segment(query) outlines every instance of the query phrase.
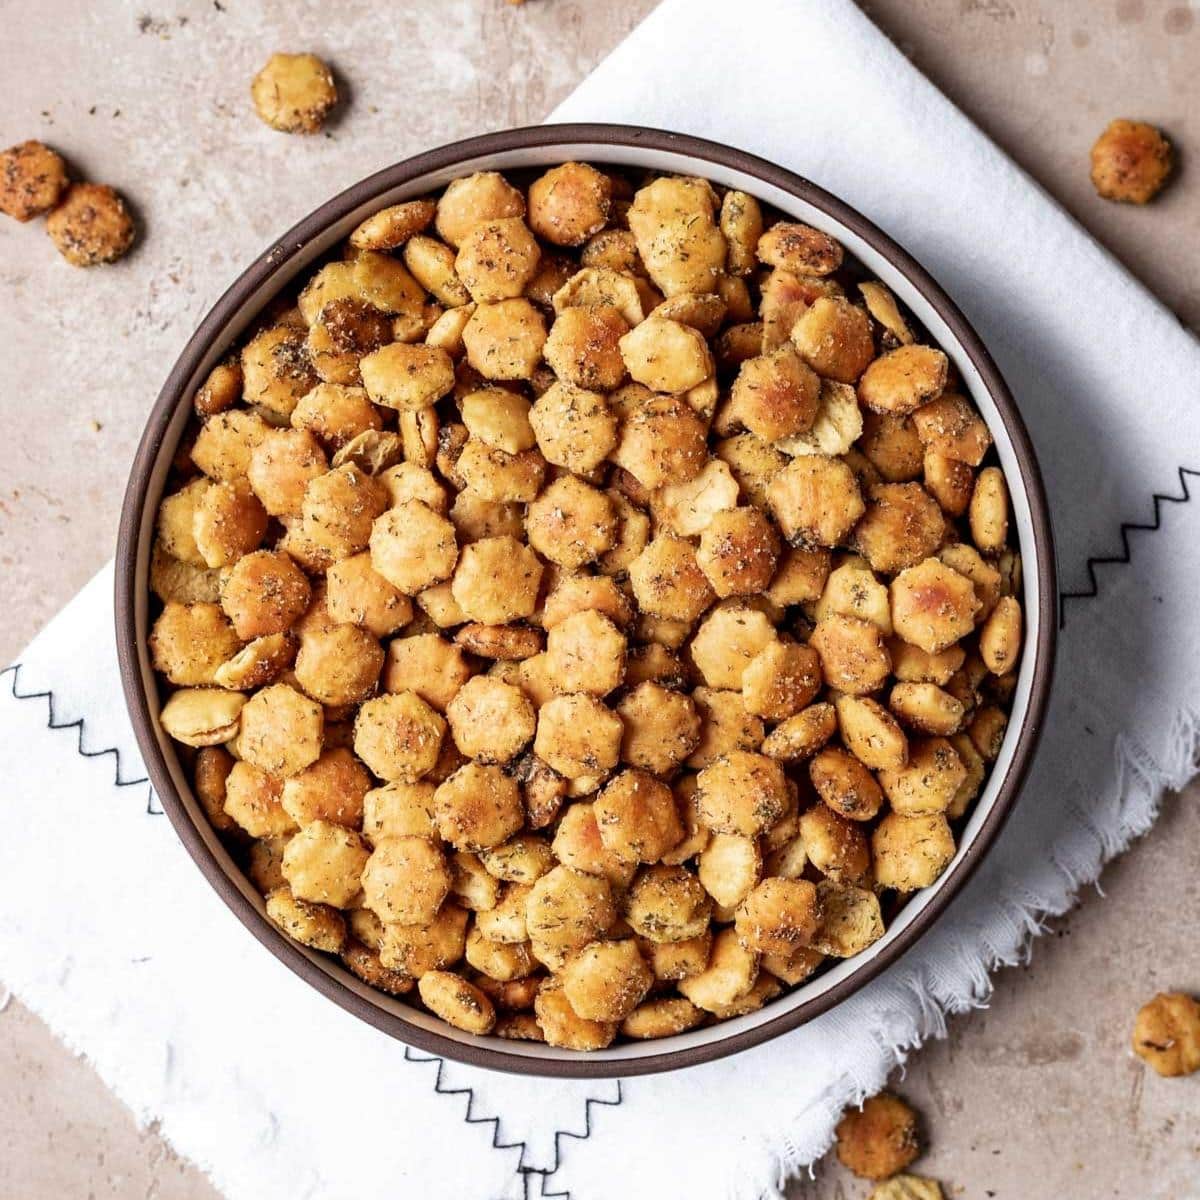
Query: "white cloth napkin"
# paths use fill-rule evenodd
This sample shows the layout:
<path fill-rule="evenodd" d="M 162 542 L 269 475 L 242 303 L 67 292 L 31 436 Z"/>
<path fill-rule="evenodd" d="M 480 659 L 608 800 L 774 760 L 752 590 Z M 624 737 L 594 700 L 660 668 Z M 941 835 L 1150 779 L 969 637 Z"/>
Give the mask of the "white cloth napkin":
<path fill-rule="evenodd" d="M 857 998 L 793 1034 L 731 1060 L 668 1076 L 599 1084 L 516 1079 L 423 1058 L 342 1013 L 267 956 L 229 914 L 187 857 L 147 788 L 121 701 L 111 640 L 110 575 L 104 571 L 0 678 L 0 977 L 91 1063 L 142 1121 L 155 1120 L 175 1148 L 207 1170 L 229 1200 L 379 1200 L 409 1194 L 501 1200 L 565 1194 L 577 1200 L 686 1195 L 700 1199 L 775 1196 L 786 1178 L 824 1151 L 840 1108 L 877 1088 L 910 1048 L 943 1031 L 945 1015 L 986 1001 L 991 967 L 1019 960 L 1045 916 L 1065 910 L 1077 888 L 1152 821 L 1162 789 L 1181 786 L 1195 769 L 1200 642 L 1192 592 L 1200 573 L 1200 507 L 1181 504 L 1200 464 L 1200 348 L 1162 308 L 957 111 L 846 0 L 667 0 L 555 114 L 555 118 L 624 120 L 702 134 L 761 154 L 814 179 L 869 215 L 923 261 L 974 321 L 1005 372 L 1034 434 L 1052 501 L 1066 602 L 1057 681 L 1044 745 L 1021 805 L 989 860 L 929 937 Z"/>

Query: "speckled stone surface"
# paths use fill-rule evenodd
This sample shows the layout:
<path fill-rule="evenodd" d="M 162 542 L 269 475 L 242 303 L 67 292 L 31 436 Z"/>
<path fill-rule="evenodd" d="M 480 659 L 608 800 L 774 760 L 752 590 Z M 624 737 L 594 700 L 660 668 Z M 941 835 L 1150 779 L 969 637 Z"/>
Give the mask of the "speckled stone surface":
<path fill-rule="evenodd" d="M 0 48 L 0 146 L 37 136 L 58 147 L 80 173 L 123 190 L 144 227 L 137 251 L 120 265 L 82 273 L 61 262 L 39 224 L 0 223 L 0 560 L 6 587 L 0 658 L 7 660 L 110 554 L 120 494 L 144 416 L 166 371 L 200 316 L 254 254 L 323 199 L 372 170 L 441 141 L 538 120 L 653 7 L 653 0 L 532 0 L 517 8 L 498 0 L 414 0 L 398 5 L 179 0 L 131 4 L 48 0 L 4 9 Z M 1104 875 L 1105 899 L 1094 894 L 1036 946 L 1030 966 L 1001 974 L 989 1009 L 954 1021 L 949 1038 L 916 1054 L 899 1089 L 922 1109 L 932 1148 L 919 1167 L 942 1179 L 949 1195 L 1037 1200 L 1186 1200 L 1200 1193 L 1200 1079 L 1167 1081 L 1145 1074 L 1126 1049 L 1134 1010 L 1158 988 L 1200 989 L 1194 931 L 1200 908 L 1194 849 L 1200 842 L 1200 787 L 1171 803 L 1155 832 Z M 1200 8 L 1168 0 L 865 0 L 864 7 L 917 64 L 1192 326 L 1200 326 L 1200 188 L 1185 156 L 1200 135 Z M 133 1120 L 91 1072 L 14 999 L 0 1013 L 0 1195 L 28 1200 L 122 1197 L 215 1200 L 212 1186 Z M 1087 148 L 1108 119 L 1121 114 L 1158 122 L 1184 147 L 1184 169 L 1174 187 L 1146 211 L 1105 204 L 1094 197 L 1087 176 Z M 248 80 L 274 49 L 308 49 L 330 58 L 348 101 L 326 136 L 300 140 L 266 130 L 249 110 Z M 794 1193 L 815 1200 L 866 1197 L 869 1185 L 828 1167 Z M 1053 270 L 1054 247 L 1028 247 Z"/>

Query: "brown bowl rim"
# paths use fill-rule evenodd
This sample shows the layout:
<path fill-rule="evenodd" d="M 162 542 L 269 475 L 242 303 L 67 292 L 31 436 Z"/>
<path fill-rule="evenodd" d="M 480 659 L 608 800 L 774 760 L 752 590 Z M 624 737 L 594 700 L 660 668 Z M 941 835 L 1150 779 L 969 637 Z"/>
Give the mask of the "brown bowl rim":
<path fill-rule="evenodd" d="M 115 633 L 123 691 L 148 775 L 175 830 L 205 877 L 246 928 L 282 963 L 339 1006 L 391 1036 L 439 1056 L 490 1069 L 549 1077 L 616 1078 L 685 1068 L 733 1054 L 789 1032 L 844 1001 L 892 965 L 932 927 L 977 868 L 1012 812 L 1040 739 L 1049 696 L 1057 637 L 1057 588 L 1053 536 L 1046 493 L 1030 436 L 1007 384 L 972 324 L 936 281 L 907 251 L 855 209 L 813 182 L 750 153 L 698 137 L 645 127 L 595 123 L 561 123 L 499 131 L 443 145 L 378 171 L 331 198 L 289 230 L 241 274 L 206 314 L 173 366 L 151 410 L 132 468 L 120 518 L 115 565 Z M 508 1054 L 477 1042 L 463 1042 L 421 1027 L 371 1002 L 365 994 L 321 968 L 250 903 L 212 852 L 177 793 L 160 748 L 142 680 L 136 641 L 137 565 L 142 514 L 154 466 L 159 459 L 169 423 L 203 357 L 247 299 L 286 260 L 361 205 L 412 178 L 494 153 L 590 143 L 688 155 L 753 177 L 808 202 L 859 236 L 911 282 L 951 330 L 996 406 L 1012 444 L 1030 509 L 1039 586 L 1038 637 L 1031 649 L 1035 656 L 1029 699 L 1010 764 L 989 814 L 937 893 L 893 943 L 827 991 L 755 1027 L 696 1046 L 630 1059 L 597 1060 L 584 1054 L 560 1059 Z"/>

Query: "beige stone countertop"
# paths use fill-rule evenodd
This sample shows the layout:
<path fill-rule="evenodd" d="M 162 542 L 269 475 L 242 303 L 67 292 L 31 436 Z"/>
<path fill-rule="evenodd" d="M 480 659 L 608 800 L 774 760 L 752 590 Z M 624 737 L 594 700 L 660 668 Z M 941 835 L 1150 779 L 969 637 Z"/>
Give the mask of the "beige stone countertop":
<path fill-rule="evenodd" d="M 145 228 L 138 248 L 122 265 L 83 273 L 63 264 L 37 224 L 0 223 L 0 563 L 6 588 L 0 659 L 8 660 L 111 554 L 117 511 L 141 424 L 164 375 L 199 318 L 241 268 L 280 232 L 332 193 L 382 165 L 459 136 L 540 120 L 654 5 L 652 0 L 528 0 L 415 0 L 402 4 L 149 0 L 144 5 L 46 0 L 0 12 L 0 146 L 36 136 L 58 147 L 80 172 L 125 191 Z M 920 1051 L 895 1086 L 921 1109 L 931 1146 L 919 1168 L 943 1180 L 949 1196 L 1027 1200 L 1187 1200 L 1200 1194 L 1200 1078 L 1167 1081 L 1145 1072 L 1127 1050 L 1133 1013 L 1157 989 L 1198 991 L 1200 786 L 1168 801 L 1157 828 L 1104 876 L 1075 912 L 1038 941 L 1029 965 L 1000 973 L 989 1008 L 953 1020 L 949 1037 Z M 1200 327 L 1200 187 L 1189 161 L 1200 144 L 1200 6 L 1168 0 L 864 0 L 863 7 L 915 63 L 1194 329 Z M 14 999 L 0 1013 L 0 1196 L 30 1200 L 153 1197 L 157 1200 L 216 1200 L 212 1185 L 135 1122 L 85 1065 Z M 274 49 L 311 49 L 332 61 L 349 102 L 326 136 L 302 141 L 267 131 L 250 112 L 248 80 Z M 1147 210 L 1108 205 L 1094 197 L 1087 175 L 1090 142 L 1113 116 L 1141 117 L 1161 125 L 1183 150 L 1176 184 Z M 791 1194 L 820 1200 L 865 1198 L 870 1186 L 828 1166 Z M 1053 268 L 1054 246 L 1029 247 Z"/>

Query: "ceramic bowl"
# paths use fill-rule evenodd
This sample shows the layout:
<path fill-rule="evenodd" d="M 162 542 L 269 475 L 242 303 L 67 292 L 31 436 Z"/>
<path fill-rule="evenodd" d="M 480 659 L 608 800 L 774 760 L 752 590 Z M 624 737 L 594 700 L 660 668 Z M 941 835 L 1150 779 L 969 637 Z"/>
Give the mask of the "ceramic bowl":
<path fill-rule="evenodd" d="M 1021 790 L 1044 720 L 1054 657 L 1056 592 L 1052 536 L 1046 498 L 1031 442 L 1012 396 L 978 335 L 951 299 L 912 257 L 861 214 L 811 182 L 749 154 L 701 139 L 648 129 L 607 125 L 550 125 L 489 134 L 432 150 L 380 171 L 327 201 L 250 265 L 208 313 L 174 365 L 154 406 L 132 469 L 120 525 L 116 570 L 116 634 L 125 695 L 149 776 L 178 834 L 210 883 L 264 947 L 335 1003 L 394 1037 L 430 1052 L 495 1069 L 552 1076 L 610 1077 L 669 1070 L 725 1056 L 784 1034 L 847 999 L 914 946 L 935 923 L 993 845 Z M 266 305 L 374 210 L 437 190 L 458 176 L 481 170 L 514 171 L 547 167 L 567 160 L 695 175 L 749 192 L 788 216 L 828 231 L 896 294 L 955 363 L 966 389 L 989 426 L 1011 492 L 1012 526 L 1024 563 L 1025 640 L 1007 735 L 991 773 L 959 836 L 958 854 L 938 881 L 900 906 L 884 936 L 863 953 L 828 968 L 754 1013 L 659 1041 L 620 1044 L 585 1055 L 532 1043 L 473 1037 L 363 983 L 334 959 L 291 941 L 267 920 L 261 898 L 210 826 L 194 797 L 174 747 L 158 722 L 158 691 L 145 644 L 151 613 L 148 571 L 156 508 L 197 387 Z"/>

